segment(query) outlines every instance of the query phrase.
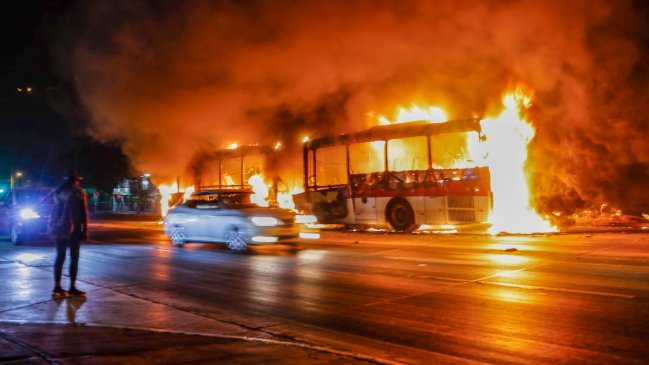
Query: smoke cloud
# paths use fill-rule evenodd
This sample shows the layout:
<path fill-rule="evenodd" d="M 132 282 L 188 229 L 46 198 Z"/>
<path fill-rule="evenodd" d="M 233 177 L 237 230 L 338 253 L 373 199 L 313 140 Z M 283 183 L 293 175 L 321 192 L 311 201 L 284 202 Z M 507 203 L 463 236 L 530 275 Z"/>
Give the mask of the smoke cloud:
<path fill-rule="evenodd" d="M 83 16 L 69 45 L 72 76 L 81 100 L 93 119 L 88 132 L 99 141 L 118 140 L 139 170 L 152 173 L 160 182 L 173 181 L 178 174 L 185 174 L 194 154 L 225 147 L 235 141 L 241 144 L 273 144 L 280 139 L 288 148 L 286 154 L 299 157 L 302 136 L 346 132 L 369 127 L 371 113 L 391 115 L 398 105 L 439 105 L 454 119 L 487 114 L 497 110 L 503 91 L 519 81 L 536 90 L 532 117 L 538 133 L 529 153 L 534 200 L 542 211 L 567 211 L 607 203 L 632 211 L 649 210 L 646 186 L 649 181 L 647 70 L 646 7 L 639 2 L 598 0 L 570 1 L 501 0 L 483 1 L 305 1 L 263 0 L 206 2 L 204 1 L 163 1 L 83 2 Z"/>

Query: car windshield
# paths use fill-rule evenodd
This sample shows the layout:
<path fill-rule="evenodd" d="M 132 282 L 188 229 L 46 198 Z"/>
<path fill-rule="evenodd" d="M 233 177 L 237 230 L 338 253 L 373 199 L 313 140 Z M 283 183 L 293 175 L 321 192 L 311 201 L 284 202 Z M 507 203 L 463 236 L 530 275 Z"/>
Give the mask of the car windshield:
<path fill-rule="evenodd" d="M 250 202 L 250 192 L 210 192 L 208 193 L 203 192 L 194 194 L 184 203 L 184 205 L 191 208 L 202 209 L 236 208 L 251 207 L 256 205 Z"/>
<path fill-rule="evenodd" d="M 29 204 L 53 204 L 53 195 L 49 193 L 52 191 L 48 189 L 28 189 L 22 190 L 16 190 L 15 193 L 16 203 L 20 205 Z"/>

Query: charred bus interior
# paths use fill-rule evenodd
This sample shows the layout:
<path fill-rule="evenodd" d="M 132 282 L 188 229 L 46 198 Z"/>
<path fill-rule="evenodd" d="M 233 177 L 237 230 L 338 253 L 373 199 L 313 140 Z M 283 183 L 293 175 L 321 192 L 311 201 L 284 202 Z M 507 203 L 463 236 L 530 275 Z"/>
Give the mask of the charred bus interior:
<path fill-rule="evenodd" d="M 275 149 L 269 146 L 241 146 L 236 148 L 220 150 L 195 156 L 193 164 L 194 187 L 196 191 L 211 189 L 228 189 L 253 190 L 250 179 L 256 175 L 262 180 L 266 176 L 274 176 L 273 172 L 277 169 L 278 158 Z M 271 206 L 277 205 L 277 194 L 280 187 L 280 178 L 272 177 L 268 194 L 267 202 Z M 267 184 L 263 180 L 259 183 Z"/>

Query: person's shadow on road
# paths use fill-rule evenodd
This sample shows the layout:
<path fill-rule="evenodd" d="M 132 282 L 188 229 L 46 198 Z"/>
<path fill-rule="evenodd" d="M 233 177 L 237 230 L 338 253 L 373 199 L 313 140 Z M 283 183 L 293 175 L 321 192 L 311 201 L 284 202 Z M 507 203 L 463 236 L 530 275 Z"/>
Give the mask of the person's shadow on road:
<path fill-rule="evenodd" d="M 77 312 L 85 302 L 87 297 L 82 296 L 80 297 L 73 297 L 67 298 L 66 303 L 67 316 L 68 322 L 72 324 L 76 324 L 76 320 Z"/>

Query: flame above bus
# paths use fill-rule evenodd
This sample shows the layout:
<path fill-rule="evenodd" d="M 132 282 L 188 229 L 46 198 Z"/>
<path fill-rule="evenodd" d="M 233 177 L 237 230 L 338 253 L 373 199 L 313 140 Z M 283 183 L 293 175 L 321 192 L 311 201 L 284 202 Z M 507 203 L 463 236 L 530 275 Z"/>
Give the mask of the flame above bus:
<path fill-rule="evenodd" d="M 458 156 L 450 165 L 455 168 L 465 168 L 480 165 L 489 167 L 491 179 L 491 190 L 493 194 L 493 208 L 488 222 L 492 225 L 488 232 L 495 234 L 502 232 L 515 233 L 532 233 L 557 231 L 548 221 L 538 215 L 530 204 L 530 196 L 525 168 L 527 157 L 527 146 L 534 136 L 535 130 L 531 122 L 522 117 L 531 103 L 531 95 L 524 92 L 521 86 L 514 91 L 506 94 L 502 100 L 503 110 L 497 117 L 482 119 L 480 123 L 484 142 L 477 136 L 469 135 L 465 141 L 467 147 L 462 149 L 465 153 Z M 425 120 L 433 123 L 446 121 L 445 113 L 439 108 L 428 108 L 414 107 L 408 111 L 400 107 L 396 121 L 391 122 L 385 117 L 378 117 L 380 125 L 420 120 Z M 383 144 L 373 146 L 377 156 L 381 154 Z M 399 155 L 399 148 L 395 148 L 392 154 Z M 446 168 L 450 166 L 433 166 L 437 168 Z M 433 119 L 434 115 L 439 116 L 437 120 Z M 394 147 L 401 146 L 395 142 Z"/>
<path fill-rule="evenodd" d="M 385 125 L 397 123 L 402 123 L 419 120 L 426 121 L 433 123 L 441 123 L 447 121 L 448 119 L 445 112 L 439 107 L 434 106 L 426 108 L 423 108 L 415 105 L 408 109 L 401 107 L 398 108 L 396 118 L 392 121 L 383 116 L 378 117 L 378 121 L 380 125 Z"/>

